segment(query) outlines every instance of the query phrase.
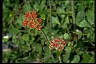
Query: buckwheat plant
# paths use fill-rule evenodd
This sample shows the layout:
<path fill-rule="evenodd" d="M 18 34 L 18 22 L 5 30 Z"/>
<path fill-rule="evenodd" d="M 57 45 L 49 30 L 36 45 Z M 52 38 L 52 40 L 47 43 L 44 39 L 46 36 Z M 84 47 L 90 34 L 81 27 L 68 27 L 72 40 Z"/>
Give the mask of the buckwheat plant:
<path fill-rule="evenodd" d="M 57 38 L 59 37 L 54 38 L 49 41 L 46 35 L 43 30 L 40 29 L 42 28 L 41 25 L 42 20 L 39 18 L 37 18 L 37 14 L 35 10 L 33 10 L 29 12 L 26 12 L 24 16 L 25 18 L 25 19 L 22 23 L 23 28 L 24 27 L 28 27 L 32 29 L 35 29 L 41 31 L 47 43 L 45 43 L 49 48 L 51 53 L 51 57 L 53 60 L 55 64 L 56 62 L 54 59 L 53 55 L 52 54 L 52 50 L 55 49 L 60 52 L 60 55 L 59 53 L 58 58 L 61 64 L 61 60 L 60 56 L 61 52 L 64 48 L 64 47 L 66 44 L 66 42 L 61 38 Z M 49 42 L 49 46 L 48 44 Z"/>

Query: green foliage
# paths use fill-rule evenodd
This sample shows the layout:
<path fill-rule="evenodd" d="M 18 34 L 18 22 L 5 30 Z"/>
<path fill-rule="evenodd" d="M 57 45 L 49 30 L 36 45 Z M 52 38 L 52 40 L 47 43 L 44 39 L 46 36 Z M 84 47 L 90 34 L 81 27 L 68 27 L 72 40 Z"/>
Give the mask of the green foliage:
<path fill-rule="evenodd" d="M 81 60 L 80 59 L 79 55 L 75 55 L 72 61 L 70 62 L 73 63 L 77 63 Z"/>
<path fill-rule="evenodd" d="M 95 28 L 94 30 L 95 24 L 95 19 L 94 12 L 95 14 L 94 8 L 95 10 L 94 4 L 95 4 L 94 0 L 83 1 L 79 0 L 74 0 L 75 19 L 75 25 L 73 25 L 73 18 L 72 13 L 73 15 L 72 6 L 72 2 L 69 0 L 29 0 L 4 0 L 3 3 L 2 10 L 3 8 L 2 18 L 3 22 L 2 27 L 2 62 L 5 63 L 54 63 L 60 63 L 60 59 L 61 57 L 61 63 L 95 63 Z M 42 31 L 34 30 L 36 29 L 24 28 L 22 25 L 23 20 L 25 20 L 24 15 L 27 11 L 28 12 L 34 10 L 36 10 L 38 17 L 38 18 L 42 19 L 41 25 L 42 27 Z M 50 52 L 49 46 L 49 41 L 55 37 L 59 37 L 65 40 L 66 44 L 66 45 L 62 51 L 52 50 Z M 48 41 L 46 41 L 46 36 L 48 39 Z M 57 58 L 59 57 L 60 55 L 60 58 Z M 44 34 L 45 32 L 45 36 Z M 46 45 L 47 43 L 48 45 Z M 5 37 L 6 36 L 8 37 Z"/>
<path fill-rule="evenodd" d="M 53 17 L 52 15 L 52 23 L 55 24 L 59 24 L 60 26 L 60 23 L 58 17 Z"/>
<path fill-rule="evenodd" d="M 65 50 L 66 52 L 63 58 L 63 61 L 67 63 L 70 57 L 71 49 L 70 47 L 66 47 Z"/>

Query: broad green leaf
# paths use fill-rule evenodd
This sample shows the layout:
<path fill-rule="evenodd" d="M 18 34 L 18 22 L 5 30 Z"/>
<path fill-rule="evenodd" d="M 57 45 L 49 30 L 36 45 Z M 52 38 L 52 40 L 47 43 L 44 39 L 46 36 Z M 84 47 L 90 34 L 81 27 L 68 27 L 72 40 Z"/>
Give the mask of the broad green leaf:
<path fill-rule="evenodd" d="M 83 61 L 82 59 L 81 63 L 88 63 L 90 59 L 90 56 L 88 52 L 87 52 L 83 54 Z"/>
<path fill-rule="evenodd" d="M 34 9 L 38 12 L 39 10 L 39 5 L 37 3 L 33 5 Z"/>
<path fill-rule="evenodd" d="M 65 19 L 66 24 L 70 23 L 69 22 L 69 20 L 68 15 Z"/>
<path fill-rule="evenodd" d="M 31 11 L 31 9 L 32 9 L 30 4 L 25 4 L 23 7 L 23 12 L 25 13 Z"/>
<path fill-rule="evenodd" d="M 68 46 L 71 46 L 72 45 L 71 42 L 68 42 Z"/>
<path fill-rule="evenodd" d="M 23 22 L 25 18 L 24 19 L 24 14 L 21 13 L 18 18 L 15 22 L 19 24 L 17 27 L 20 27 L 22 26 L 22 22 Z M 20 25 L 21 26 L 19 26 L 19 25 Z"/>
<path fill-rule="evenodd" d="M 51 56 L 50 49 L 47 47 L 43 47 L 44 52 L 45 50 L 44 57 L 44 61 L 47 61 L 50 57 Z"/>
<path fill-rule="evenodd" d="M 24 34 L 22 37 L 23 40 L 28 41 L 29 39 L 29 34 Z"/>
<path fill-rule="evenodd" d="M 45 6 L 45 4 L 46 0 L 42 0 L 41 4 L 40 5 L 41 11 Z"/>
<path fill-rule="evenodd" d="M 84 20 L 80 22 L 78 26 L 81 27 L 89 27 L 89 26 L 86 20 Z"/>
<path fill-rule="evenodd" d="M 85 52 L 81 51 L 78 51 L 77 54 L 79 55 L 81 55 Z"/>
<path fill-rule="evenodd" d="M 16 21 L 16 24 L 20 24 L 18 25 L 22 26 L 22 22 L 24 22 L 22 20 L 18 18 Z"/>
<path fill-rule="evenodd" d="M 63 29 L 67 29 L 68 26 L 65 21 L 62 26 Z"/>
<path fill-rule="evenodd" d="M 24 14 L 22 13 L 19 15 L 19 18 L 22 22 L 25 18 L 24 17 Z"/>
<path fill-rule="evenodd" d="M 72 61 L 70 62 L 73 63 L 78 63 L 80 60 L 80 56 L 79 55 L 75 55 Z"/>
<path fill-rule="evenodd" d="M 45 20 L 45 15 L 43 14 L 42 13 L 40 18 L 44 20 Z"/>
<path fill-rule="evenodd" d="M 76 16 L 76 24 L 77 26 L 80 22 L 81 21 L 85 19 L 85 12 L 83 11 L 79 11 Z"/>
<path fill-rule="evenodd" d="M 31 49 L 30 48 L 30 47 L 24 44 L 24 45 L 21 46 L 22 50 L 22 51 L 26 52 Z M 26 43 L 28 43 L 27 41 Z"/>
<path fill-rule="evenodd" d="M 89 63 L 95 63 L 95 61 L 94 57 L 90 57 Z"/>
<path fill-rule="evenodd" d="M 10 54 L 10 59 L 16 59 L 17 55 L 16 57 L 16 54 Z"/>
<path fill-rule="evenodd" d="M 59 7 L 58 7 L 56 11 L 58 13 L 63 13 L 64 11 L 64 9 L 63 9 Z"/>
<path fill-rule="evenodd" d="M 41 53 L 42 49 L 41 45 L 40 44 L 36 44 L 35 48 L 36 46 L 35 50 L 40 53 Z"/>
<path fill-rule="evenodd" d="M 12 39 L 16 45 L 19 45 L 19 41 L 15 38 L 18 37 L 14 35 L 12 38 Z"/>
<path fill-rule="evenodd" d="M 65 50 L 66 51 L 64 56 L 63 57 L 63 62 L 68 62 L 70 56 L 71 50 L 71 48 L 70 47 L 66 47 Z"/>
<path fill-rule="evenodd" d="M 60 24 L 58 17 L 56 17 L 52 16 L 52 23 L 57 24 L 61 25 Z"/>
<path fill-rule="evenodd" d="M 67 33 L 64 34 L 64 39 L 66 39 L 70 38 L 70 35 Z"/>
<path fill-rule="evenodd" d="M 86 14 L 88 21 L 91 25 L 94 24 L 94 23 L 95 19 L 94 21 L 95 16 L 94 12 L 89 10 L 86 12 Z"/>
<path fill-rule="evenodd" d="M 53 62 L 52 58 L 51 58 L 47 60 L 47 63 L 53 63 Z"/>
<path fill-rule="evenodd" d="M 7 30 L 11 35 L 15 35 L 20 32 L 19 29 L 14 27 L 15 26 L 11 26 L 7 28 Z"/>

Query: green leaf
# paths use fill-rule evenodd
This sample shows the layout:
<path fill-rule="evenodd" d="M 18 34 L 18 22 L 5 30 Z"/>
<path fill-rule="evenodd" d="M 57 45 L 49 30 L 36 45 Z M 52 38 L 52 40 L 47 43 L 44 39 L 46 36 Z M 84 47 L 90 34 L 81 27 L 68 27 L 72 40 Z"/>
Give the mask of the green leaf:
<path fill-rule="evenodd" d="M 45 20 L 45 15 L 43 14 L 42 13 L 40 18 L 44 20 Z"/>
<path fill-rule="evenodd" d="M 89 63 L 95 63 L 95 58 L 91 57 L 89 61 Z"/>
<path fill-rule="evenodd" d="M 68 42 L 68 46 L 71 46 L 72 45 L 71 42 Z"/>
<path fill-rule="evenodd" d="M 25 4 L 23 7 L 23 12 L 25 13 L 31 11 L 31 9 L 32 9 L 30 4 Z"/>
<path fill-rule="evenodd" d="M 37 3 L 33 5 L 34 9 L 38 12 L 39 10 L 39 5 Z"/>
<path fill-rule="evenodd" d="M 77 13 L 76 20 L 76 24 L 77 26 L 80 22 L 81 21 L 85 19 L 85 12 L 84 11 L 80 11 Z"/>
<path fill-rule="evenodd" d="M 88 63 L 90 59 L 90 54 L 89 56 L 88 52 L 87 52 L 83 54 L 83 61 L 82 59 L 81 63 Z"/>
<path fill-rule="evenodd" d="M 78 51 L 77 54 L 79 55 L 81 55 L 85 52 L 81 51 Z"/>
<path fill-rule="evenodd" d="M 64 9 L 59 7 L 58 7 L 56 11 L 58 13 L 63 13 L 64 11 Z"/>
<path fill-rule="evenodd" d="M 44 61 L 47 61 L 50 57 L 51 56 L 50 49 L 47 47 L 43 47 L 44 52 L 45 50 L 44 57 Z"/>
<path fill-rule="evenodd" d="M 66 47 L 65 50 L 66 52 L 64 56 L 63 57 L 63 62 L 68 62 L 70 56 L 71 50 L 71 48 L 70 47 Z"/>
<path fill-rule="evenodd" d="M 18 28 L 16 28 L 12 25 L 13 26 L 10 25 L 7 29 L 7 30 L 11 35 L 15 35 L 20 32 Z"/>
<path fill-rule="evenodd" d="M 94 21 L 95 16 L 94 12 L 89 10 L 86 12 L 86 14 L 88 21 L 91 25 L 94 24 L 94 23 L 95 19 Z"/>
<path fill-rule="evenodd" d="M 25 18 L 24 17 L 24 14 L 22 13 L 19 15 L 19 18 L 22 22 Z"/>
<path fill-rule="evenodd" d="M 64 34 L 64 39 L 66 39 L 70 38 L 70 35 L 67 33 Z"/>
<path fill-rule="evenodd" d="M 10 54 L 10 59 L 15 59 L 17 56 L 14 54 Z"/>
<path fill-rule="evenodd" d="M 24 44 L 24 45 L 21 46 L 23 51 L 26 52 L 31 49 L 30 48 L 29 46 Z M 26 43 L 28 43 L 27 41 Z"/>
<path fill-rule="evenodd" d="M 77 63 L 81 60 L 80 59 L 79 55 L 75 55 L 72 61 L 70 62 L 73 63 Z"/>
<path fill-rule="evenodd" d="M 40 44 L 36 44 L 35 48 L 36 46 L 35 50 L 40 53 L 41 53 L 42 49 L 41 45 Z"/>
<path fill-rule="evenodd" d="M 70 23 L 69 22 L 69 20 L 68 15 L 65 19 L 66 24 Z"/>
<path fill-rule="evenodd" d="M 24 14 L 21 13 L 16 21 L 16 23 L 18 23 L 21 27 L 22 25 L 22 23 L 25 18 L 24 19 Z"/>
<path fill-rule="evenodd" d="M 61 25 L 59 21 L 58 17 L 56 17 L 52 16 L 52 23 Z"/>
<path fill-rule="evenodd" d="M 29 34 L 24 34 L 22 37 L 23 40 L 28 41 L 29 39 Z"/>
<path fill-rule="evenodd" d="M 41 4 L 40 5 L 41 11 L 45 6 L 45 4 L 46 0 L 42 0 Z"/>
<path fill-rule="evenodd" d="M 63 29 L 67 29 L 68 26 L 65 21 L 62 26 Z"/>
<path fill-rule="evenodd" d="M 84 20 L 80 22 L 78 26 L 81 27 L 89 27 L 89 26 L 86 20 Z"/>

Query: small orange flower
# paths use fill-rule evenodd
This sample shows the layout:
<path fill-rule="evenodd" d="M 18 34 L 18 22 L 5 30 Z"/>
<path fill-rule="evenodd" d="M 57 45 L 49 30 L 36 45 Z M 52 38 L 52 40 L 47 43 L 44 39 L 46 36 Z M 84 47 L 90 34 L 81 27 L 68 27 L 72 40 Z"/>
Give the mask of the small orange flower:
<path fill-rule="evenodd" d="M 59 51 L 62 50 L 64 46 L 62 45 L 61 44 L 58 48 Z"/>
<path fill-rule="evenodd" d="M 29 18 L 31 14 L 29 13 L 31 12 L 27 12 L 25 15 L 25 18 Z"/>
<path fill-rule="evenodd" d="M 36 19 L 37 15 L 36 16 L 36 11 L 33 10 L 31 15 L 33 19 Z"/>
<path fill-rule="evenodd" d="M 28 21 L 24 20 L 22 23 L 23 27 L 26 27 L 28 23 Z"/>
<path fill-rule="evenodd" d="M 28 26 L 31 28 L 34 28 L 36 23 L 35 24 L 34 20 L 32 20 L 28 22 Z"/>
<path fill-rule="evenodd" d="M 54 48 L 60 51 L 60 50 L 64 50 L 63 49 L 66 44 L 64 40 L 60 38 L 53 38 L 50 42 L 49 48 L 52 49 Z"/>
<path fill-rule="evenodd" d="M 39 23 L 43 22 L 42 21 L 41 19 L 37 18 L 36 17 L 36 21 Z"/>
<path fill-rule="evenodd" d="M 54 48 L 58 47 L 58 43 L 55 42 L 54 44 L 53 42 L 53 46 Z"/>
<path fill-rule="evenodd" d="M 40 24 L 36 24 L 35 27 L 38 31 L 39 30 L 41 29 L 41 25 Z"/>

